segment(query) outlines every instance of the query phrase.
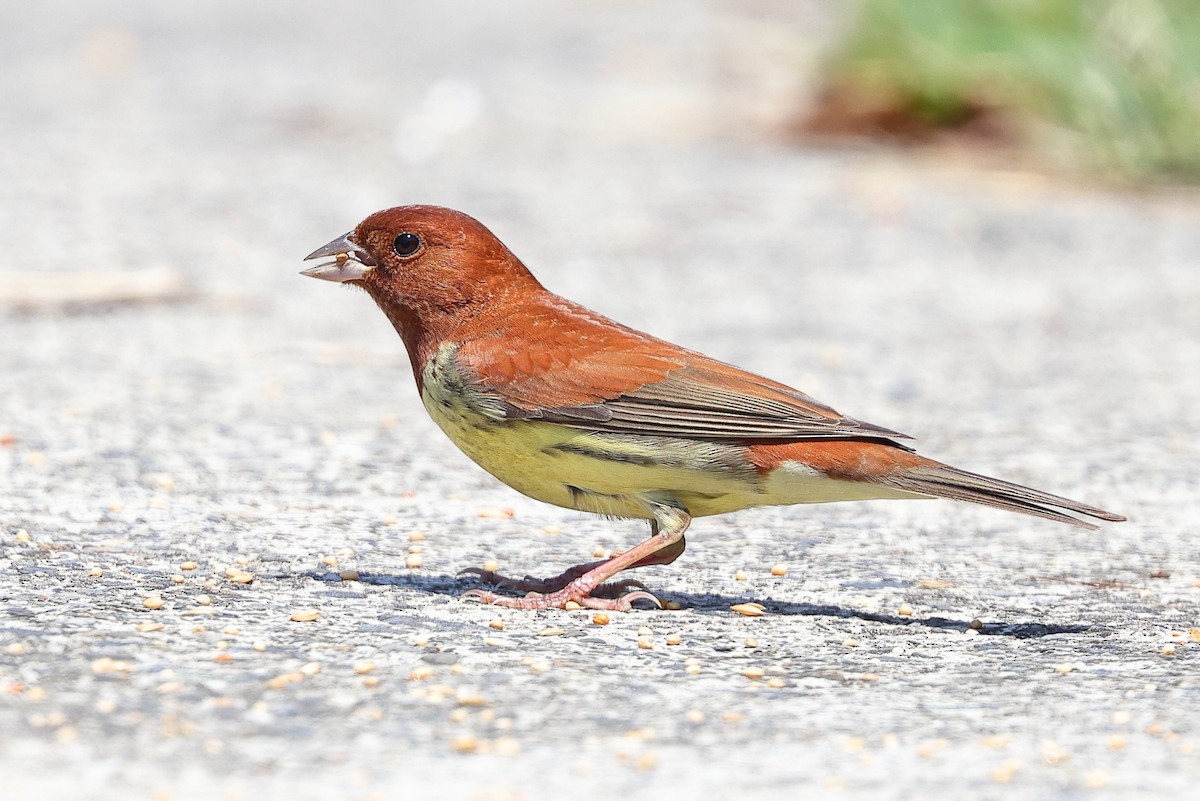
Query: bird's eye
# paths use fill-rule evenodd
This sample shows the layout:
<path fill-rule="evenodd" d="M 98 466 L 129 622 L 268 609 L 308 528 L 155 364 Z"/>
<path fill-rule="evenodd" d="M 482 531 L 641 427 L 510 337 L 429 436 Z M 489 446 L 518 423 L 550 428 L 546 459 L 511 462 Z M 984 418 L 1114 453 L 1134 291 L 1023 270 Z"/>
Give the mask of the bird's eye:
<path fill-rule="evenodd" d="M 411 255 L 417 251 L 421 246 L 421 240 L 417 235 L 405 232 L 395 238 L 392 244 L 392 249 L 397 255 L 402 257 Z"/>

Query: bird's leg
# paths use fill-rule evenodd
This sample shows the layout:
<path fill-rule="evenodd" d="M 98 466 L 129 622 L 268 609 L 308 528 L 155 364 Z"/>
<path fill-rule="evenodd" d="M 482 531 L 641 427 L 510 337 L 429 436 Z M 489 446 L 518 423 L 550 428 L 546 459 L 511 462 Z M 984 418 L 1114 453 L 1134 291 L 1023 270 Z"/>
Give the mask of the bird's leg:
<path fill-rule="evenodd" d="M 573 580 L 602 565 L 607 561 L 603 559 L 574 566 L 553 577 L 541 579 L 528 575 L 521 579 L 509 578 L 498 573 L 480 568 L 468 568 L 459 572 L 458 576 L 471 575 L 485 584 L 526 593 L 531 592 L 546 594 L 561 590 Z M 678 541 L 663 548 L 632 565 L 628 569 L 656 565 L 664 565 L 675 561 L 686 549 L 686 539 L 681 535 Z M 646 589 L 642 583 L 634 578 L 603 584 L 592 591 L 592 597 L 616 597 L 631 589 Z M 657 521 L 651 521 L 652 535 L 657 535 L 659 528 Z"/>
<path fill-rule="evenodd" d="M 691 521 L 690 515 L 679 506 L 655 504 L 650 508 L 654 515 L 651 536 L 631 549 L 609 559 L 571 569 L 567 573 L 583 568 L 584 572 L 570 579 L 559 589 L 546 593 L 532 592 L 521 598 L 500 597 L 483 590 L 472 590 L 465 593 L 487 603 L 516 608 L 531 609 L 563 608 L 567 602 L 573 601 L 584 607 L 625 611 L 630 610 L 632 601 L 642 599 L 658 602 L 654 596 L 645 590 L 640 590 L 615 598 L 594 597 L 593 592 L 618 573 L 631 567 L 667 563 L 674 560 L 683 551 L 683 535 Z M 630 586 L 625 582 L 618 582 L 615 586 Z"/>

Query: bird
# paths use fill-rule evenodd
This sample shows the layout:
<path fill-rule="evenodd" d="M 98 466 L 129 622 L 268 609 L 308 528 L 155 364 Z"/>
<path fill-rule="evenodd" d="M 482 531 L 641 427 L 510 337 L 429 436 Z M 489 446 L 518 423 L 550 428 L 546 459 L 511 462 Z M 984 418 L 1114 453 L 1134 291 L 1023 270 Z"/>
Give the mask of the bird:
<path fill-rule="evenodd" d="M 610 517 L 649 520 L 651 535 L 628 550 L 570 568 L 555 577 L 514 579 L 476 568 L 465 570 L 490 588 L 465 592 L 485 603 L 522 609 L 583 607 L 627 611 L 639 600 L 660 603 L 637 579 L 612 580 L 626 569 L 671 563 L 685 551 L 685 533 L 693 518 L 764 506 L 876 499 L 943 498 L 976 503 L 1090 529 L 1099 528 L 1092 521 L 1124 521 L 1124 517 L 1078 501 L 960 469 L 919 455 L 899 432 L 847 416 L 793 388 L 628 327 L 549 291 L 489 229 L 468 214 L 435 205 L 406 205 L 379 211 L 304 259 L 321 261 L 301 274 L 364 289 L 390 321 L 407 350 L 419 395 L 431 418 L 463 453 L 510 488 L 542 502 Z"/>

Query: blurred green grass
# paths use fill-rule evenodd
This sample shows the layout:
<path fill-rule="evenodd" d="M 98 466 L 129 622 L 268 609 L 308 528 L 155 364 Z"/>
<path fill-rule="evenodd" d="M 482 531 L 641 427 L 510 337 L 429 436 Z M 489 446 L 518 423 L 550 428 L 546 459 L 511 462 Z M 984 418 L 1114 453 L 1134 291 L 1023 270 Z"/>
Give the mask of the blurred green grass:
<path fill-rule="evenodd" d="M 859 16 L 828 64 L 824 101 L 825 124 L 812 127 L 836 132 L 887 133 L 916 136 L 987 122 L 986 133 L 1027 150 L 1054 167 L 1098 173 L 1119 180 L 1200 181 L 1200 0 L 863 0 Z"/>

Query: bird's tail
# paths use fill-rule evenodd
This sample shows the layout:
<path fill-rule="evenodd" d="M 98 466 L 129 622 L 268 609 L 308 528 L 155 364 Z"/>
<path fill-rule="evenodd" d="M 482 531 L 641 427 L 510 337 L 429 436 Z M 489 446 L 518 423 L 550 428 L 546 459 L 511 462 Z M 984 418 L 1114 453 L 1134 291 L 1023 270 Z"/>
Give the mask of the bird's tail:
<path fill-rule="evenodd" d="M 903 467 L 881 478 L 881 482 L 897 489 L 924 495 L 976 503 L 1015 512 L 1019 512 L 1092 530 L 1099 529 L 1095 524 L 1067 513 L 1105 521 L 1118 522 L 1127 518 L 1080 502 L 1009 482 L 973 473 L 929 460 L 921 460 L 926 463 Z"/>

